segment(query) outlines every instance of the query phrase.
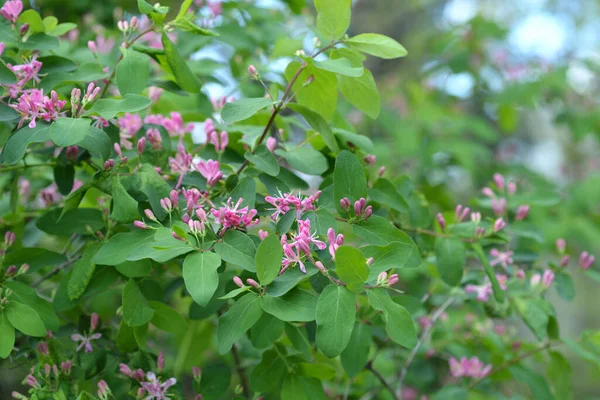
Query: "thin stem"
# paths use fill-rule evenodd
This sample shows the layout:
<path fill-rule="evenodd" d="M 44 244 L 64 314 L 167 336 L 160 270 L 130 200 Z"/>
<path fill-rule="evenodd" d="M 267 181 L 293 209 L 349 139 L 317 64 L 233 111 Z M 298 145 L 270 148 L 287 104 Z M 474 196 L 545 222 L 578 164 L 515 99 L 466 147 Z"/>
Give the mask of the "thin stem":
<path fill-rule="evenodd" d="M 412 350 L 408 357 L 405 365 L 402 369 L 399 376 L 398 383 L 398 389 L 400 390 L 410 367 L 415 358 L 418 351 L 423 344 L 429 336 L 435 324 L 440 317 L 445 311 L 448 307 L 454 303 L 455 299 L 449 298 L 446 302 L 441 305 L 433 314 L 431 318 L 431 323 L 425 329 L 421 335 L 416 345 Z"/>
<path fill-rule="evenodd" d="M 26 169 L 36 167 L 52 167 L 56 166 L 56 162 L 46 162 L 48 163 L 33 164 L 29 164 L 19 165 L 4 167 L 0 167 L 0 172 L 6 172 L 15 170 Z"/>
<path fill-rule="evenodd" d="M 254 148 L 255 149 L 262 143 L 268 134 L 274 122 L 276 117 L 280 111 L 284 108 L 287 99 L 293 86 L 300 76 L 308 64 L 304 63 L 298 68 L 295 74 L 290 81 L 285 91 L 282 96 L 280 103 L 274 107 L 271 116 L 266 125 Z M 312 57 L 313 59 L 320 54 L 332 48 L 337 44 L 342 42 L 332 42 L 331 44 L 323 48 L 316 53 Z M 239 168 L 236 173 L 239 175 L 249 164 L 248 160 L 245 160 Z M 252 149 L 252 154 L 254 151 Z"/>
<path fill-rule="evenodd" d="M 398 399 L 397 395 L 392 387 L 386 380 L 373 366 L 371 361 L 366 364 L 365 369 L 369 370 L 382 384 L 392 395 L 393 399 Z"/>
<path fill-rule="evenodd" d="M 241 359 L 238 350 L 234 344 L 232 347 L 232 354 L 235 361 L 237 373 L 238 373 L 243 391 L 244 395 L 247 399 L 252 399 L 252 393 L 250 387 L 249 381 L 246 375 L 245 370 L 241 363 Z"/>
<path fill-rule="evenodd" d="M 518 357 L 507 361 L 498 367 L 493 369 L 490 373 L 484 376 L 474 380 L 468 385 L 468 389 L 471 389 L 477 385 L 482 381 L 487 378 L 512 366 L 519 363 L 519 362 L 541 352 L 563 345 L 565 343 L 559 342 L 553 344 L 549 342 L 542 346 L 525 353 Z"/>
<path fill-rule="evenodd" d="M 99 98 L 103 98 L 112 82 L 116 74 L 116 68 L 123 58 L 123 54 L 121 54 L 117 62 L 102 91 L 99 97 Z M 152 25 L 151 27 L 141 33 L 129 42 L 127 43 L 126 44 L 125 48 L 127 49 L 132 46 L 135 42 L 143 36 L 155 29 Z"/>

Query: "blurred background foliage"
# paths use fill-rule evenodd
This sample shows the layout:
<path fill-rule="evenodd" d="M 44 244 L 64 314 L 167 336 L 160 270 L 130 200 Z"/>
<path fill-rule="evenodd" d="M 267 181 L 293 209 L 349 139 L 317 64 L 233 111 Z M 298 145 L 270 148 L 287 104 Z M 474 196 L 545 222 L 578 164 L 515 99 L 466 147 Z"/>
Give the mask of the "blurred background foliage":
<path fill-rule="evenodd" d="M 391 177 L 407 174 L 422 193 L 414 202 L 435 204 L 440 211 L 450 211 L 457 203 L 486 207 L 472 200 L 495 172 L 500 172 L 532 191 L 530 217 L 541 229 L 522 238 L 519 247 L 533 250 L 552 245 L 557 237 L 565 237 L 573 254 L 584 249 L 600 254 L 600 114 L 599 110 L 600 24 L 600 1 L 588 0 L 354 0 L 351 34 L 375 31 L 395 38 L 409 50 L 408 58 L 389 61 L 372 58 L 367 61 L 380 89 L 383 108 L 378 120 L 372 120 L 341 101 L 335 118 L 337 126 L 347 126 L 372 138 L 378 166 L 385 165 Z M 174 98 L 186 119 L 202 121 L 211 114 L 209 97 L 225 95 L 262 96 L 262 89 L 248 82 L 245 69 L 252 62 L 270 79 L 277 81 L 290 56 L 300 47 L 312 48 L 313 35 L 308 28 L 314 15 L 311 2 L 303 0 L 248 0 L 264 8 L 263 12 L 239 16 L 239 24 L 220 28 L 218 20 L 210 23 L 221 36 L 217 39 L 179 37 L 177 46 L 193 58 L 192 68 L 205 82 L 203 98 Z M 31 4 L 45 16 L 54 15 L 61 21 L 79 22 L 82 42 L 105 34 L 100 26 L 114 26 L 123 15 L 137 13 L 136 0 L 37 0 Z M 587 274 L 575 274 L 577 297 L 570 304 L 554 296 L 563 337 L 573 337 L 583 330 L 600 328 L 596 304 L 600 274 L 592 270 Z M 600 368 L 573 357 L 575 399 L 600 397 Z M 433 214 L 419 213 L 416 207 L 411 217 L 420 221 L 433 221 Z M 237 1 L 224 2 L 223 8 L 235 8 Z M 178 10 L 179 1 L 171 1 L 171 10 Z M 285 27 L 289 37 L 281 38 L 281 26 Z M 244 18 L 252 18 L 252 24 L 246 24 Z M 281 4 L 289 4 L 291 12 Z"/>

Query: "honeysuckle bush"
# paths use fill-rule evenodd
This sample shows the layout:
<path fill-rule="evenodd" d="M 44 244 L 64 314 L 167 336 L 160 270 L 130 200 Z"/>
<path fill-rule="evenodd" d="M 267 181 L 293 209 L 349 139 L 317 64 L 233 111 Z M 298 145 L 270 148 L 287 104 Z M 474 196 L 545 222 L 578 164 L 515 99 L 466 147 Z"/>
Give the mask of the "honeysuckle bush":
<path fill-rule="evenodd" d="M 373 75 L 363 66 L 367 55 L 391 60 L 408 55 L 403 46 L 389 37 L 373 33 L 346 34 L 352 16 L 350 0 L 315 0 L 316 20 L 300 14 L 302 1 L 277 9 L 259 7 L 249 2 L 185 2 L 175 9 L 138 0 L 138 13 L 120 17 L 114 28 L 96 24 L 91 16 L 80 26 L 24 9 L 20 0 L 8 0 L 1 8 L 0 118 L 1 122 L 0 213 L 4 239 L 0 248 L 0 367 L 24 366 L 23 385 L 12 397 L 24 399 L 194 398 L 333 399 L 500 398 L 515 391 L 513 381 L 530 387 L 519 392 L 538 399 L 571 397 L 570 365 L 560 350 L 568 346 L 592 364 L 600 361 L 600 338 L 596 332 L 583 332 L 579 341 L 561 339 L 555 309 L 547 297 L 553 291 L 567 301 L 575 296 L 571 274 L 593 274 L 594 256 L 561 240 L 545 244 L 528 218 L 531 207 L 556 206 L 532 179 L 496 173 L 468 205 L 454 204 L 446 210 L 433 206 L 408 176 L 378 164 L 369 135 L 357 131 L 338 108 L 338 103 L 350 104 L 372 120 L 380 114 L 380 98 Z M 220 80 L 217 69 L 226 64 L 238 85 L 232 95 L 208 98 L 202 87 Z M 226 62 L 195 58 L 197 51 L 221 43 Z M 530 340 L 518 329 L 522 325 L 531 331 Z"/>

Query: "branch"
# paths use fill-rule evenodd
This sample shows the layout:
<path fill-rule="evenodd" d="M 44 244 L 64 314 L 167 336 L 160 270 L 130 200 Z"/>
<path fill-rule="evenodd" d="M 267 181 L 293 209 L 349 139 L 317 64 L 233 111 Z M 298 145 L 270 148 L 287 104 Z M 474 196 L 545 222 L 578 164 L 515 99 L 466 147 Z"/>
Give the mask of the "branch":
<path fill-rule="evenodd" d="M 373 366 L 371 361 L 369 361 L 366 366 L 365 369 L 369 370 L 383 385 L 392 395 L 393 400 L 394 399 L 398 399 L 398 397 L 392 387 L 385 379 Z"/>
<path fill-rule="evenodd" d="M 241 364 L 241 359 L 238 350 L 234 344 L 232 347 L 232 354 L 235 361 L 237 373 L 238 373 L 244 395 L 248 399 L 252 399 L 252 393 L 250 389 L 250 385 L 243 366 Z"/>
<path fill-rule="evenodd" d="M 449 306 L 456 300 L 450 297 L 446 302 L 441 305 L 434 313 L 431 318 L 431 323 L 422 333 L 416 345 L 412 350 L 409 356 L 403 369 L 401 370 L 398 381 L 398 389 L 400 390 L 402 386 L 404 380 L 413 361 L 418 351 L 423 344 L 429 336 L 435 324 L 440 317 Z"/>

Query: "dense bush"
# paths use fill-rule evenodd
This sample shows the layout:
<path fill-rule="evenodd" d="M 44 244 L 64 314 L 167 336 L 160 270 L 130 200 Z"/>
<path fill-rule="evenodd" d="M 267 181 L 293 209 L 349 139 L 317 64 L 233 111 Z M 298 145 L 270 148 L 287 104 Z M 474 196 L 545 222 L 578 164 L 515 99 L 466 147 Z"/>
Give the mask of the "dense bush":
<path fill-rule="evenodd" d="M 261 7 L 248 2 L 184 2 L 178 10 L 138 0 L 139 14 L 120 18 L 116 30 L 87 21 L 80 26 L 24 9 L 20 0 L 9 0 L 2 6 L 1 41 L 0 221 L 5 240 L 0 246 L 0 347 L 1 367 L 24 366 L 23 388 L 12 397 L 25 399 L 220 398 L 308 399 L 345 398 L 466 398 L 467 391 L 482 398 L 499 398 L 510 380 L 524 383 L 536 399 L 570 397 L 569 363 L 556 347 L 567 344 L 593 363 L 600 357 L 599 335 L 585 332 L 579 341 L 561 341 L 555 310 L 547 295 L 551 289 L 567 300 L 575 296 L 571 274 L 588 273 L 595 257 L 584 250 L 578 257 L 563 239 L 547 244 L 529 216 L 530 208 L 558 207 L 558 191 L 527 176 L 494 174 L 467 207 L 445 199 L 433 205 L 431 189 L 401 173 L 377 163 L 373 141 L 348 122 L 343 111 L 351 105 L 373 120 L 380 114 L 380 97 L 373 75 L 363 66 L 367 55 L 393 60 L 408 55 L 404 47 L 390 37 L 369 33 L 346 35 L 351 19 L 351 0 L 316 0 L 316 36 L 299 0 L 280 8 Z M 215 72 L 224 63 L 194 55 L 207 48 L 226 60 L 236 84 L 234 95 L 208 99 L 202 87 L 223 79 Z M 531 342 L 518 340 L 514 321 L 523 321 L 535 337 Z M 464 120 L 462 129 L 490 137 L 480 121 Z M 425 108 L 411 123 L 414 129 L 436 114 Z M 467 144 L 452 149 L 476 168 Z M 526 364 L 537 356 L 545 365 L 545 376 Z M 427 152 L 413 151 L 424 164 Z"/>

